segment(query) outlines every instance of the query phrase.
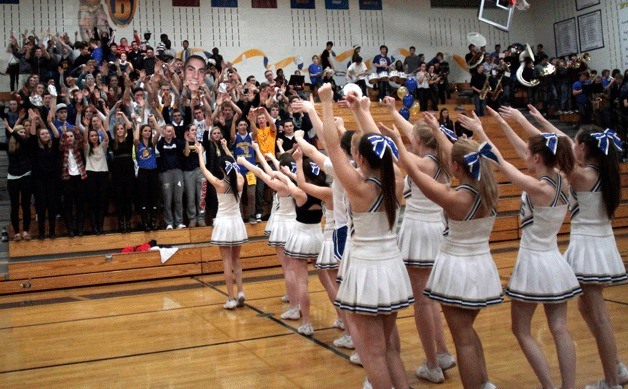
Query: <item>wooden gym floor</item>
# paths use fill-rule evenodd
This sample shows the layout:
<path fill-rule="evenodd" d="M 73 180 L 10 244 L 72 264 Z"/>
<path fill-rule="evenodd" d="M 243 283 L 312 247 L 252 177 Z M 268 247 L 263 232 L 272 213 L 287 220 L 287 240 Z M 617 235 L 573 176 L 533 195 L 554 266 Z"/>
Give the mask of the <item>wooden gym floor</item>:
<path fill-rule="evenodd" d="M 225 293 L 223 275 L 201 276 L 4 296 L 0 297 L 0 388 L 11 388 L 26 384 L 33 387 L 125 387 L 294 388 L 360 388 L 366 376 L 363 369 L 348 362 L 350 350 L 332 348 L 332 341 L 342 334 L 331 326 L 337 316 L 314 272 L 310 273 L 311 310 L 315 332 L 311 339 L 297 334 L 298 322 L 279 320 L 279 314 L 288 306 L 279 300 L 285 291 L 280 268 L 245 271 L 246 307 L 232 311 L 224 311 Z M 500 305 L 486 309 L 479 316 L 476 327 L 483 342 L 490 378 L 500 388 L 538 388 L 539 384 L 510 331 L 510 304 L 507 300 Z M 572 300 L 569 304 L 569 326 L 577 349 L 577 388 L 602 378 L 602 371 L 594 341 Z M 411 385 L 416 388 L 438 386 L 416 378 L 414 371 L 424 358 L 410 308 L 400 312 L 398 320 L 402 343 L 402 355 Z M 605 295 L 615 331 L 620 359 L 628 363 L 628 285 L 607 288 Z M 534 317 L 533 334 L 542 345 L 550 363 L 555 384 L 561 385 L 555 348 L 540 307 Z M 518 242 L 513 241 L 506 245 L 493 246 L 495 259 L 504 284 L 514 264 Z M 455 367 L 446 373 L 447 381 L 438 388 L 461 388 L 461 382 Z M 628 250 L 628 230 L 622 229 L 616 235 L 624 259 Z M 451 336 L 447 333 L 450 351 L 454 352 Z"/>

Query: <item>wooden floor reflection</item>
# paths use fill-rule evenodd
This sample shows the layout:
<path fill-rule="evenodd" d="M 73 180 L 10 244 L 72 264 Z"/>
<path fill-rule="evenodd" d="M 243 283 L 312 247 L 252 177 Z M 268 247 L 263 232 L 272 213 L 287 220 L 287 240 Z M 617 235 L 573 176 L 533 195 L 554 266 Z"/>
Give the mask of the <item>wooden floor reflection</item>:
<path fill-rule="evenodd" d="M 278 315 L 288 306 L 280 301 L 284 288 L 279 268 L 245 272 L 246 307 L 228 312 L 221 307 L 225 300 L 224 286 L 220 275 L 85 288 L 0 297 L 0 388 L 12 388 L 24 383 L 36 387 L 156 387 L 267 388 L 359 388 L 365 379 L 364 370 L 348 362 L 349 350 L 332 348 L 332 341 L 342 334 L 331 326 L 337 316 L 314 272 L 310 278 L 313 324 L 316 330 L 312 339 L 297 334 L 298 322 L 281 320 Z M 499 388 L 534 388 L 540 386 L 510 331 L 510 302 L 506 302 L 481 312 L 476 326 L 484 345 L 490 378 Z M 569 326 L 577 348 L 577 384 L 579 388 L 602 377 L 602 371 L 594 341 L 572 301 L 569 305 Z M 398 322 L 402 339 L 402 356 L 413 388 L 437 386 L 417 379 L 413 371 L 424 359 L 410 308 L 401 312 Z M 628 360 L 628 285 L 608 288 L 605 295 L 615 330 L 620 358 Z M 533 322 L 534 337 L 544 346 L 556 383 L 560 383 L 555 348 L 542 309 L 538 309 Z M 514 253 L 495 254 L 502 276 L 506 276 L 512 267 Z M 461 388 L 457 368 L 446 372 L 447 381 L 438 388 Z M 454 345 L 448 335 L 451 351 Z"/>

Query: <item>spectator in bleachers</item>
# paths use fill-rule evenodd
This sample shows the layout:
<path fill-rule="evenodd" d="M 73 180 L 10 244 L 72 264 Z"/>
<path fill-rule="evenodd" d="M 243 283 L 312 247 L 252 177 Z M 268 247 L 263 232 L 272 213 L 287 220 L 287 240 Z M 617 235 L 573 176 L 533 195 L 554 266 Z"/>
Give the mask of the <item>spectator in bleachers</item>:
<path fill-rule="evenodd" d="M 202 187 L 205 180 L 199 164 L 199 158 L 196 151 L 195 144 L 198 140 L 197 133 L 198 130 L 195 124 L 188 125 L 184 135 L 188 152 L 183 156 L 182 163 L 182 168 L 185 192 L 187 202 L 186 209 L 186 213 L 188 220 L 188 227 L 202 227 L 206 225 L 204 220 L 205 214 L 204 210 L 201 206 Z"/>
<path fill-rule="evenodd" d="M 111 109 L 114 120 L 114 128 L 113 135 L 109 144 L 109 150 L 112 155 L 112 159 L 108 162 L 111 174 L 111 181 L 114 201 L 118 218 L 118 232 L 130 232 L 132 228 L 131 222 L 132 216 L 132 202 L 134 190 L 135 174 L 134 164 L 132 155 L 133 149 L 133 125 L 121 109 L 121 102 L 119 102 Z"/>
<path fill-rule="evenodd" d="M 245 119 L 241 119 L 236 115 L 232 125 L 232 132 L 234 140 L 234 158 L 236 159 L 241 156 L 253 165 L 256 163 L 255 152 L 252 148 L 252 139 L 248 124 Z M 257 180 L 253 173 L 248 172 L 245 166 L 239 164 L 241 174 L 245 177 L 245 182 L 241 204 L 243 218 L 248 219 L 250 224 L 256 224 L 257 220 L 255 216 L 257 213 L 261 214 L 262 210 L 261 206 L 258 207 L 255 200 L 256 194 L 256 188 Z"/>
<path fill-rule="evenodd" d="M 99 117 L 94 116 L 84 133 L 83 144 L 85 160 L 85 166 L 87 177 L 85 188 L 86 190 L 86 201 L 89 205 L 89 213 L 92 230 L 95 234 L 99 235 L 103 233 L 104 218 L 108 202 L 107 201 L 108 178 L 109 174 L 106 157 L 109 141 L 109 133 L 103 126 L 103 122 Z"/>
<path fill-rule="evenodd" d="M 157 125 L 155 118 L 151 115 L 148 120 L 149 124 L 141 124 L 136 122 L 137 117 L 134 112 L 131 117 L 137 124 L 134 133 L 134 142 L 136 157 L 136 161 L 138 166 L 137 181 L 137 187 L 143 189 L 138 192 L 138 203 L 140 210 L 143 231 L 157 230 L 157 192 L 160 186 L 155 149 L 155 145 L 159 137 L 159 133 L 156 129 Z"/>
<path fill-rule="evenodd" d="M 28 141 L 27 132 L 26 128 L 19 124 L 12 127 L 5 127 L 9 135 L 7 142 L 0 143 L 0 150 L 7 151 L 9 162 L 7 172 L 7 189 L 9 194 L 10 204 L 10 213 L 11 223 L 13 228 L 15 241 L 26 240 L 31 240 L 29 232 L 31 219 L 31 212 L 30 208 L 31 204 L 32 186 L 30 149 L 31 145 Z M 22 229 L 20 230 L 19 216 L 20 203 L 22 211 Z"/>

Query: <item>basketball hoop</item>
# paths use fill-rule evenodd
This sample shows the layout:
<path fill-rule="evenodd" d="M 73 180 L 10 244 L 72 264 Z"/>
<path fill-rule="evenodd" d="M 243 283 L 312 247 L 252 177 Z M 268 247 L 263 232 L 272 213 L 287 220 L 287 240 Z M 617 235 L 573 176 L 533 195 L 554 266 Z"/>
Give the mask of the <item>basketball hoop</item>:
<path fill-rule="evenodd" d="M 529 5 L 525 0 L 481 0 L 478 16 L 479 20 L 506 32 L 509 31 L 512 18 L 515 8 L 522 10 L 528 9 Z"/>

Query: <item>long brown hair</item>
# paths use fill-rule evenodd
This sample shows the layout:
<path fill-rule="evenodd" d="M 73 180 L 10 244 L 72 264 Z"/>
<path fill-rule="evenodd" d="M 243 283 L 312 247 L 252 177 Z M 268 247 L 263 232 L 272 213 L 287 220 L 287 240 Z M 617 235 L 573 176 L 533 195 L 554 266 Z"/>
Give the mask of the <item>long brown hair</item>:
<path fill-rule="evenodd" d="M 24 126 L 17 124 L 13 129 L 14 135 L 9 138 L 8 143 L 8 153 L 11 154 L 15 153 L 20 150 L 20 144 L 15 137 L 18 136 L 22 136 L 18 134 L 18 131 L 24 129 Z"/>
<path fill-rule="evenodd" d="M 481 201 L 481 208 L 487 216 L 493 210 L 497 210 L 498 200 L 499 195 L 496 181 L 490 163 L 487 159 L 480 157 L 481 179 L 477 181 L 477 187 Z M 464 167 L 463 171 L 469 178 L 473 178 L 465 160 L 465 155 L 473 152 L 477 152 L 479 145 L 476 141 L 460 139 L 453 145 L 451 159 L 455 162 Z"/>
<path fill-rule="evenodd" d="M 396 186 L 394 167 L 392 156 L 392 152 L 387 148 L 382 158 L 376 155 L 368 138 L 373 135 L 380 135 L 375 133 L 366 133 L 361 137 L 359 145 L 359 153 L 364 157 L 371 168 L 375 170 L 380 170 L 381 184 L 381 191 L 383 198 L 383 202 L 388 221 L 389 227 L 391 231 L 395 223 L 397 209 Z"/>
<path fill-rule="evenodd" d="M 547 168 L 557 167 L 568 176 L 573 170 L 575 162 L 570 141 L 564 136 L 557 137 L 557 147 L 555 155 L 547 145 L 546 138 L 539 134 L 531 136 L 528 140 L 528 148 L 532 155 L 539 154 L 544 164 Z"/>
<path fill-rule="evenodd" d="M 598 126 L 590 125 L 586 125 L 581 127 L 576 136 L 577 143 L 585 143 L 585 158 L 595 160 L 598 165 L 601 182 L 601 190 L 608 217 L 612 218 L 621 200 L 621 181 L 619 167 L 619 157 L 618 152 L 611 140 L 608 149 L 608 154 L 604 154 L 598 146 L 598 141 L 592 137 L 592 133 L 600 133 L 604 130 Z"/>

